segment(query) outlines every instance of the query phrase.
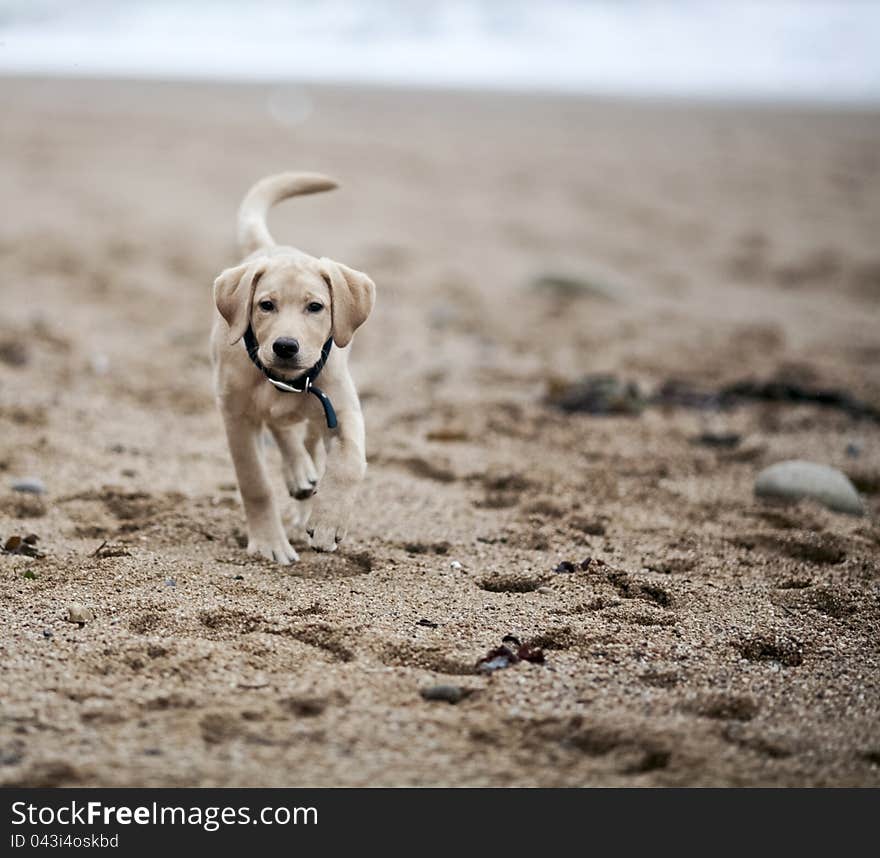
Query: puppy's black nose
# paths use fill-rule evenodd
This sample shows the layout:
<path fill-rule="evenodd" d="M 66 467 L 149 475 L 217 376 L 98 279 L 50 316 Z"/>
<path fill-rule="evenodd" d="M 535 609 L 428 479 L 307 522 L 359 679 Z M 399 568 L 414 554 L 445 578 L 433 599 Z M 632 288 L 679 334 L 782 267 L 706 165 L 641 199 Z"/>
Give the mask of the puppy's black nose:
<path fill-rule="evenodd" d="M 273 351 L 279 358 L 288 359 L 293 357 L 299 352 L 299 344 L 297 338 L 282 337 L 275 340 L 273 344 Z"/>

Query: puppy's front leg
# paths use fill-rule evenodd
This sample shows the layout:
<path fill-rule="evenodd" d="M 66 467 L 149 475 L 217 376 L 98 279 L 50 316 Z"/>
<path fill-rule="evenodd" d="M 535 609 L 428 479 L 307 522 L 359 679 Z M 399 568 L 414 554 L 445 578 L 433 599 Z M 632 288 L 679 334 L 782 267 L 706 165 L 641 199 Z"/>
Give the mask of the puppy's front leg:
<path fill-rule="evenodd" d="M 334 447 L 327 456 L 326 468 L 313 501 L 313 507 L 307 530 L 309 534 L 311 547 L 320 551 L 333 551 L 346 535 L 349 520 L 358 488 L 366 472 L 364 421 L 360 409 L 344 412 L 340 411 L 338 435 L 332 442 Z"/>
<path fill-rule="evenodd" d="M 248 537 L 247 553 L 260 555 L 286 566 L 299 557 L 287 539 L 272 493 L 261 454 L 259 441 L 260 427 L 244 419 L 239 415 L 226 415 L 224 421 L 230 450 L 234 465 L 247 519 Z"/>
<path fill-rule="evenodd" d="M 270 430 L 280 451 L 282 459 L 282 473 L 290 496 L 301 501 L 310 498 L 314 493 L 320 475 L 306 447 L 306 424 L 283 427 L 270 424 Z"/>

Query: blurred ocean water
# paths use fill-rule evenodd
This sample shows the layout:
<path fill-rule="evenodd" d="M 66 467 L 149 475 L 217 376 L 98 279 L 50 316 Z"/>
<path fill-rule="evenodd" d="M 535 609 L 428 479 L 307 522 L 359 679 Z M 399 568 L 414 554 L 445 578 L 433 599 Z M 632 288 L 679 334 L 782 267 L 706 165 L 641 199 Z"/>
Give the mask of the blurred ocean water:
<path fill-rule="evenodd" d="M 880 0 L 557 0 L 250 0 L 0 0 L 0 73 L 286 81 L 303 80 L 629 94 L 832 101 L 880 101 Z"/>

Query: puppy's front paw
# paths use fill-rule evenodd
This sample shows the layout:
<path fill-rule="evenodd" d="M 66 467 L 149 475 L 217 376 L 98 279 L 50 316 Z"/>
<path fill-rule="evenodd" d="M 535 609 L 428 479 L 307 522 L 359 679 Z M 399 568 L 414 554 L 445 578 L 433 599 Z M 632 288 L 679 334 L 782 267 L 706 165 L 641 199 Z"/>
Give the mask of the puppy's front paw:
<path fill-rule="evenodd" d="M 283 468 L 283 475 L 289 495 L 296 500 L 303 501 L 313 496 L 317 492 L 318 478 L 312 459 L 307 455 L 303 455 L 293 464 L 285 464 Z"/>
<path fill-rule="evenodd" d="M 312 497 L 317 491 L 317 480 L 311 480 L 301 483 L 288 482 L 288 491 L 291 497 L 299 501 L 303 501 Z"/>
<path fill-rule="evenodd" d="M 345 538 L 345 529 L 331 522 L 323 522 L 317 521 L 307 527 L 307 531 L 309 538 L 309 544 L 312 549 L 321 552 L 331 552 L 336 550 L 337 546 Z"/>
<path fill-rule="evenodd" d="M 247 554 L 261 556 L 282 565 L 288 565 L 298 560 L 299 556 L 286 537 L 282 536 L 274 539 L 268 539 L 250 538 L 247 547 Z"/>

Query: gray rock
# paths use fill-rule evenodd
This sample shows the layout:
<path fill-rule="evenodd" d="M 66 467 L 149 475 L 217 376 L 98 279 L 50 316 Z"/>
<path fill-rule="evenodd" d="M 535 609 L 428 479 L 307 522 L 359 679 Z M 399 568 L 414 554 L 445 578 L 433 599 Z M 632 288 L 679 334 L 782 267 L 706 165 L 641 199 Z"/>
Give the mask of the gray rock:
<path fill-rule="evenodd" d="M 24 342 L 8 339 L 0 342 L 0 362 L 1 362 L 13 367 L 22 367 L 28 363 L 30 357 L 28 349 Z"/>
<path fill-rule="evenodd" d="M 532 281 L 532 288 L 538 291 L 553 295 L 558 299 L 566 300 L 582 298 L 596 298 L 607 301 L 617 301 L 622 298 L 623 290 L 619 284 L 615 282 L 615 277 L 607 272 L 598 271 L 581 274 L 573 274 L 558 272 L 549 272 L 536 277 Z"/>
<path fill-rule="evenodd" d="M 421 689 L 420 694 L 425 700 L 434 701 L 444 701 L 452 704 L 456 704 L 471 694 L 474 690 L 450 685 L 439 685 Z"/>
<path fill-rule="evenodd" d="M 95 375 L 100 376 L 106 375 L 109 371 L 110 367 L 110 360 L 107 354 L 101 353 L 93 353 L 89 358 L 89 365 L 91 370 Z"/>
<path fill-rule="evenodd" d="M 646 400 L 636 383 L 624 381 L 612 375 L 602 374 L 592 374 L 572 384 L 551 383 L 546 399 L 548 403 L 568 413 L 583 412 L 599 415 L 640 415 L 646 404 Z"/>
<path fill-rule="evenodd" d="M 11 487 L 13 491 L 38 495 L 44 494 L 47 490 L 42 480 L 37 477 L 26 477 L 12 482 Z"/>
<path fill-rule="evenodd" d="M 760 497 L 794 501 L 806 498 L 813 499 L 835 511 L 861 516 L 864 512 L 862 501 L 850 480 L 840 471 L 829 466 L 801 460 L 790 460 L 775 464 L 763 470 L 758 476 L 755 483 L 755 494 Z"/>

